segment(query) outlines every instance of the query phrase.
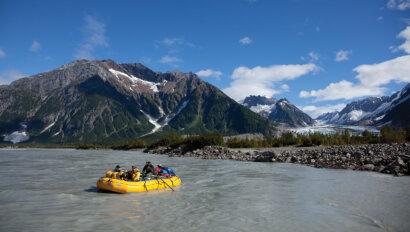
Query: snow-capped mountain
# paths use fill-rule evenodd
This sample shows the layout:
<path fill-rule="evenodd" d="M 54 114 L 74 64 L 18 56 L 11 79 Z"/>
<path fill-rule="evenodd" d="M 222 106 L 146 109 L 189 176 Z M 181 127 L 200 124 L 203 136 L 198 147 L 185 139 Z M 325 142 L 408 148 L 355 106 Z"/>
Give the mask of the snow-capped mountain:
<path fill-rule="evenodd" d="M 171 131 L 187 134 L 199 134 L 207 132 L 218 132 L 228 135 L 247 133 L 253 133 L 272 134 L 275 129 L 273 123 L 234 101 L 217 88 L 202 80 L 192 73 L 182 73 L 177 71 L 162 73 L 153 71 L 139 63 L 127 64 L 120 64 L 110 60 L 78 60 L 51 71 L 20 79 L 8 85 L 0 85 L 0 136 L 3 136 L 3 141 L 18 142 L 24 141 L 46 143 L 65 143 L 88 142 L 110 143 L 135 139 L 156 133 L 166 134 Z"/>
<path fill-rule="evenodd" d="M 319 121 L 328 124 L 351 125 L 373 125 L 377 126 L 385 124 L 390 124 L 396 127 L 410 125 L 410 113 L 408 109 L 410 92 L 410 84 L 408 84 L 400 91 L 395 93 L 390 97 L 385 96 L 381 97 L 372 97 L 361 100 L 355 101 L 349 104 L 339 112 L 324 113 L 315 119 Z"/>
<path fill-rule="evenodd" d="M 323 114 L 316 118 L 316 120 L 330 124 L 338 124 L 347 125 L 352 124 L 366 117 L 373 112 L 380 106 L 384 103 L 389 102 L 389 97 L 384 96 L 382 97 L 372 97 L 361 100 L 355 101 L 347 105 L 339 112 L 335 112 L 327 113 Z"/>
<path fill-rule="evenodd" d="M 316 122 L 309 116 L 292 104 L 286 99 L 275 100 L 275 98 L 271 98 L 263 96 L 247 96 L 242 102 L 243 105 L 262 116 L 274 122 L 278 123 L 282 123 L 287 125 L 291 127 L 300 127 L 314 125 Z"/>

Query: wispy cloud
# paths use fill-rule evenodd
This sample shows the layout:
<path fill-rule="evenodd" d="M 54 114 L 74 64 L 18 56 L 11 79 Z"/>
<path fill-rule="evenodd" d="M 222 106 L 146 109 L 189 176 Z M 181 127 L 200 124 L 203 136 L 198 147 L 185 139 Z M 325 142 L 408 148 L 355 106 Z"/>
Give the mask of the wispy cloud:
<path fill-rule="evenodd" d="M 391 9 L 404 10 L 406 10 L 410 8 L 410 0 L 389 0 L 387 4 L 387 7 Z"/>
<path fill-rule="evenodd" d="M 275 65 L 264 67 L 259 66 L 252 68 L 242 66 L 235 69 L 232 75 L 232 81 L 229 87 L 224 89 L 223 91 L 236 100 L 240 100 L 250 95 L 262 95 L 271 96 L 286 90 L 289 86 L 281 86 L 281 88 L 277 88 L 276 85 L 282 81 L 295 79 L 312 72 L 319 71 L 319 67 L 312 63 L 300 65 L 299 64 L 281 65 Z"/>
<path fill-rule="evenodd" d="M 41 48 L 41 46 L 39 42 L 35 41 L 33 41 L 31 47 L 30 46 L 29 51 L 34 52 L 36 52 L 40 50 Z"/>
<path fill-rule="evenodd" d="M 384 19 L 383 16 L 380 16 L 376 19 L 380 21 Z"/>
<path fill-rule="evenodd" d="M 249 44 L 253 42 L 249 37 L 245 37 L 241 39 L 240 38 L 239 43 L 240 43 L 244 45 L 245 45 Z"/>
<path fill-rule="evenodd" d="M 349 58 L 348 56 L 353 53 L 351 52 L 353 51 L 348 50 L 350 51 L 346 51 L 341 49 L 341 50 L 336 53 L 335 61 L 338 62 L 345 61 L 343 60 L 348 60 Z"/>
<path fill-rule="evenodd" d="M 5 85 L 9 84 L 14 81 L 23 77 L 28 76 L 19 71 L 14 69 L 10 69 L 0 74 L 0 85 Z"/>
<path fill-rule="evenodd" d="M 94 59 L 93 53 L 96 47 L 108 47 L 109 45 L 106 38 L 105 33 L 105 24 L 99 21 L 95 18 L 89 15 L 85 15 L 83 30 L 84 35 L 84 39 L 77 50 L 74 56 L 77 59 Z"/>
<path fill-rule="evenodd" d="M 315 29 L 318 33 L 321 29 L 319 26 L 316 26 Z"/>
<path fill-rule="evenodd" d="M 0 58 L 2 58 L 6 56 L 6 52 L 5 54 L 4 50 L 0 49 Z"/>
<path fill-rule="evenodd" d="M 316 52 L 311 51 L 309 54 L 310 59 L 310 63 L 311 61 L 312 63 L 318 61 L 319 59 L 319 54 Z"/>
<path fill-rule="evenodd" d="M 159 41 L 155 41 L 155 47 L 165 46 L 170 47 L 174 47 L 180 45 L 191 47 L 193 48 L 196 47 L 195 44 L 192 43 L 182 38 L 177 37 L 175 38 L 165 38 Z"/>
<path fill-rule="evenodd" d="M 171 56 L 166 55 L 162 57 L 159 61 L 160 63 L 167 64 L 174 66 L 175 66 L 179 65 L 177 64 L 183 61 L 179 58 Z"/>
<path fill-rule="evenodd" d="M 279 87 L 285 92 L 288 92 L 290 88 L 287 84 L 283 84 Z"/>
<path fill-rule="evenodd" d="M 309 51 L 308 57 L 301 56 L 301 60 L 311 62 L 309 63 L 314 63 L 319 60 L 320 56 L 319 53 L 312 51 L 310 53 Z"/>
<path fill-rule="evenodd" d="M 205 69 L 207 70 L 201 70 L 198 72 L 196 74 L 201 77 L 213 77 L 218 80 L 220 80 L 220 75 L 221 77 L 222 73 L 221 71 L 218 71 L 210 69 Z"/>

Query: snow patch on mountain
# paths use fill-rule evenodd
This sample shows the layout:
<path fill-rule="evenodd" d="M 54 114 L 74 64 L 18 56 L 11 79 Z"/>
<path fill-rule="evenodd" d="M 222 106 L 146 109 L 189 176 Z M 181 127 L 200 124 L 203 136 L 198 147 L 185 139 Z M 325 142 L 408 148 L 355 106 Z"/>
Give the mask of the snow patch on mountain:
<path fill-rule="evenodd" d="M 180 113 L 187 105 L 189 102 L 189 100 L 185 100 L 187 101 L 184 101 L 180 107 L 178 109 L 176 115 Z"/>
<path fill-rule="evenodd" d="M 119 79 L 119 75 L 126 77 L 132 82 L 138 84 L 142 84 L 150 87 L 150 89 L 154 92 L 159 92 L 158 86 L 165 84 L 167 81 L 165 80 L 161 83 L 157 83 L 144 80 L 136 77 L 132 75 L 129 75 L 125 73 L 113 69 L 109 69 L 109 71 L 117 77 L 117 79 Z"/>
<path fill-rule="evenodd" d="M 151 132 L 149 132 L 141 136 L 142 137 L 147 135 L 152 134 L 159 130 L 162 126 L 156 121 L 158 120 L 156 120 L 148 114 L 146 113 L 142 110 L 140 110 L 148 120 L 150 123 L 154 125 L 154 127 Z"/>
<path fill-rule="evenodd" d="M 189 100 L 185 100 L 187 101 L 184 101 L 178 109 L 176 113 L 174 114 L 169 115 L 165 118 L 164 123 L 165 121 L 164 125 L 168 125 L 169 122 L 177 115 L 186 107 L 189 102 Z"/>
<path fill-rule="evenodd" d="M 3 140 L 3 141 L 8 142 L 12 142 L 14 144 L 26 141 L 30 139 L 30 138 L 27 132 L 25 131 L 15 131 L 10 134 L 5 136 Z"/>
<path fill-rule="evenodd" d="M 52 123 L 43 129 L 40 133 L 41 134 L 48 130 L 49 129 L 53 126 L 54 126 L 55 122 Z"/>

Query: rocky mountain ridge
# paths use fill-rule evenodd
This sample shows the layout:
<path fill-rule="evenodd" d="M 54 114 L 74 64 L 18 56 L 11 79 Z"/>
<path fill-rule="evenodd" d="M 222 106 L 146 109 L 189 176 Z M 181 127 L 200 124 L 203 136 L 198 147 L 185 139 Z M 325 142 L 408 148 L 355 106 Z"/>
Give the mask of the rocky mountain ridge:
<path fill-rule="evenodd" d="M 94 142 L 109 143 L 142 137 L 169 131 L 174 131 L 184 134 L 198 134 L 217 131 L 225 135 L 231 135 L 243 133 L 256 133 L 271 134 L 275 129 L 272 123 L 237 103 L 215 87 L 202 80 L 192 73 L 182 73 L 177 71 L 162 73 L 153 71 L 139 63 L 131 64 L 119 64 L 111 60 L 78 60 L 54 70 L 20 79 L 7 86 L 0 86 L 0 133 L 7 141 L 11 141 L 11 134 L 15 133 L 13 138 L 21 137 L 22 133 L 30 136 L 29 142 L 52 143 Z"/>

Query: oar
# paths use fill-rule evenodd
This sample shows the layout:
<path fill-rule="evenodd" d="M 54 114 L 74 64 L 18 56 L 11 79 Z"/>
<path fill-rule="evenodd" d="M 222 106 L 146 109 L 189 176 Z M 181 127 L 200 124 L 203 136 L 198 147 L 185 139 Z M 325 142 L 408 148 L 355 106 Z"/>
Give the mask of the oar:
<path fill-rule="evenodd" d="M 165 184 L 171 189 L 174 191 L 175 191 L 172 187 L 165 182 L 162 178 L 158 177 L 157 178 L 161 179 L 164 183 Z"/>

